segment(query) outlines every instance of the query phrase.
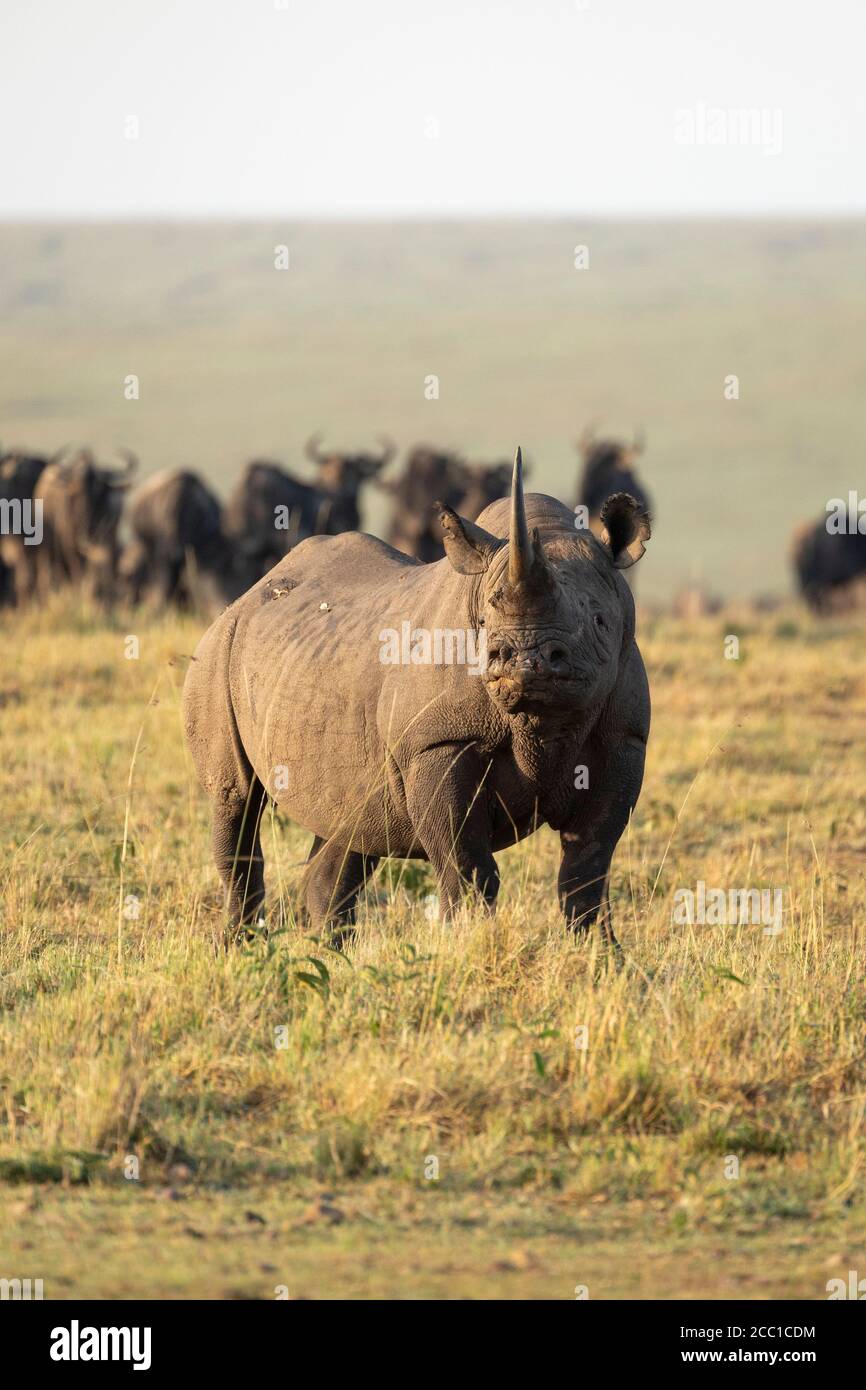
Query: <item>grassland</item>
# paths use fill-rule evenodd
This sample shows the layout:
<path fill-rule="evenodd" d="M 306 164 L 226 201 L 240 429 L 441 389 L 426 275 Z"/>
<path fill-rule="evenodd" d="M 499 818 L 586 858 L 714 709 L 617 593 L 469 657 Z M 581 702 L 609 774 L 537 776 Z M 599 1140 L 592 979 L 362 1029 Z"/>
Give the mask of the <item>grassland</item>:
<path fill-rule="evenodd" d="M 616 856 L 612 897 L 627 968 L 614 974 L 593 945 L 564 935 L 553 900 L 557 839 L 547 830 L 502 856 L 503 894 L 495 922 L 468 914 L 451 927 L 427 916 L 427 870 L 400 864 L 378 876 L 345 959 L 305 936 L 294 920 L 298 873 L 308 836 L 273 820 L 266 835 L 275 937 L 226 954 L 219 949 L 220 903 L 209 858 L 206 807 L 194 784 L 178 721 L 179 689 L 201 620 L 90 614 L 60 601 L 36 615 L 4 615 L 0 660 L 2 907 L 0 938 L 0 1276 L 44 1278 L 46 1297 L 289 1297 L 567 1298 L 586 1285 L 590 1297 L 825 1297 L 826 1280 L 865 1268 L 866 914 L 866 677 L 862 617 L 817 624 L 797 609 L 759 615 L 743 607 L 691 623 L 645 616 L 640 633 L 654 697 L 654 725 L 643 799 Z M 783 889 L 784 930 L 672 924 L 673 893 L 702 879 L 709 885 Z M 725 660 L 724 637 L 740 636 L 740 660 Z M 129 634 L 139 637 L 138 659 L 124 656 Z"/>

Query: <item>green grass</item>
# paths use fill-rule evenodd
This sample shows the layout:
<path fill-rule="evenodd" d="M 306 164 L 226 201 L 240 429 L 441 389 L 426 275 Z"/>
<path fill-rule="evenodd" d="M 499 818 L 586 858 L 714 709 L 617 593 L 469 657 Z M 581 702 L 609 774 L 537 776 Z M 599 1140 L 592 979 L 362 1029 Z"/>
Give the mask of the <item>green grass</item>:
<path fill-rule="evenodd" d="M 862 640 L 862 618 L 818 625 L 797 610 L 769 617 L 738 609 L 692 624 L 657 618 L 641 626 L 655 707 L 644 796 L 614 862 L 613 898 L 627 969 L 612 974 L 592 942 L 575 943 L 561 930 L 554 900 L 557 839 L 547 830 L 502 856 L 502 907 L 493 923 L 471 913 L 447 927 L 424 912 L 431 881 L 424 865 L 379 872 L 344 960 L 294 924 L 298 877 L 309 836 L 274 820 L 265 835 L 274 919 L 284 934 L 226 953 L 220 949 L 220 901 L 209 857 L 206 806 L 193 781 L 179 726 L 179 687 L 201 623 L 193 618 L 98 617 L 61 601 L 38 613 L 5 617 L 0 685 L 5 754 L 0 775 L 3 893 L 0 926 L 0 1277 L 43 1277 L 47 1296 L 272 1297 L 280 1285 L 293 1297 L 572 1297 L 580 1284 L 594 1297 L 824 1297 L 826 1280 L 865 1265 L 863 1179 L 866 1058 L 864 952 L 866 676 L 850 657 Z M 784 889 L 784 932 L 773 939 L 756 927 L 673 926 L 673 893 L 701 879 L 709 885 Z M 741 661 L 723 659 L 726 634 L 741 635 Z M 140 660 L 123 657 L 127 634 L 140 637 Z"/>

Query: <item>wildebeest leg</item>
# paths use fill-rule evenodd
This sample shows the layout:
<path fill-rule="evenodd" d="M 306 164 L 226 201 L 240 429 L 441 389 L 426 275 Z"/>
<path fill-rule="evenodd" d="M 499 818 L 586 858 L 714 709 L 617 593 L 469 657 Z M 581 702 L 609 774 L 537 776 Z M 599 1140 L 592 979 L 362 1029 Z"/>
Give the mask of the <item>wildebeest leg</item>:
<path fill-rule="evenodd" d="M 45 603 L 49 598 L 53 588 L 60 578 L 60 564 L 54 552 L 52 537 L 46 534 L 41 545 L 37 549 L 35 582 L 34 589 L 39 601 Z"/>
<path fill-rule="evenodd" d="M 620 950 L 612 925 L 608 889 L 610 865 L 613 853 L 637 801 L 642 783 L 646 747 L 635 739 L 621 745 L 614 756 L 602 766 L 588 760 L 589 784 L 579 795 L 586 795 L 586 812 L 579 806 L 568 825 L 560 831 L 562 853 L 558 881 L 559 900 L 568 926 L 574 930 L 585 931 L 597 920 L 603 940 Z M 592 803 L 593 787 L 599 783 L 611 789 L 601 802 Z"/>
<path fill-rule="evenodd" d="M 264 903 L 264 868 L 260 837 L 261 818 L 266 802 L 266 795 L 261 783 L 253 775 L 246 800 L 235 798 L 225 801 L 213 801 L 212 844 L 215 862 L 225 890 L 228 927 L 233 930 L 255 921 Z"/>
<path fill-rule="evenodd" d="M 183 567 L 183 560 L 174 555 L 165 554 L 160 556 L 155 564 L 153 579 L 153 592 L 155 603 L 161 606 L 168 606 L 178 597 Z"/>
<path fill-rule="evenodd" d="M 494 910 L 500 883 L 498 868 L 491 849 L 492 835 L 490 798 L 485 789 L 486 767 L 471 747 L 456 745 L 429 750 L 416 760 L 406 781 L 407 808 L 419 842 L 437 875 L 444 917 L 451 917 L 467 895 L 479 897 L 490 911 Z"/>
<path fill-rule="evenodd" d="M 37 568 L 37 560 L 30 547 L 22 544 L 15 555 L 14 570 L 14 593 L 15 603 L 19 606 L 23 606 L 34 598 L 36 594 Z"/>
<path fill-rule="evenodd" d="M 366 880 L 378 864 L 378 856 L 372 856 L 349 850 L 343 845 L 316 836 L 307 859 L 311 867 L 306 871 L 305 892 L 305 903 L 313 923 L 318 926 L 350 927 L 354 922 L 357 898 Z"/>

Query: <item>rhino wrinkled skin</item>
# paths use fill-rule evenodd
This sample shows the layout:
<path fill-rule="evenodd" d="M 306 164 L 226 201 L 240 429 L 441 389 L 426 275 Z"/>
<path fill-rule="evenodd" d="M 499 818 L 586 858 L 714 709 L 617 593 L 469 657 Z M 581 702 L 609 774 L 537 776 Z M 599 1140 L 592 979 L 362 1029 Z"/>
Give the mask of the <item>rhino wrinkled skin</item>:
<path fill-rule="evenodd" d="M 562 837 L 558 895 L 568 926 L 585 928 L 598 918 L 603 936 L 613 942 L 607 888 L 610 859 L 640 793 L 651 705 L 644 666 L 634 639 L 634 602 L 621 572 L 642 554 L 650 529 L 648 515 L 632 497 L 619 493 L 606 504 L 602 538 L 575 530 L 573 512 L 549 496 L 523 493 L 519 450 L 510 497 L 488 506 L 473 526 L 446 507 L 440 512 L 447 557 L 432 564 L 419 563 L 369 535 L 313 536 L 297 546 L 214 623 L 197 647 L 184 687 L 184 724 L 200 780 L 213 802 L 213 851 L 234 929 L 257 919 L 263 907 L 264 883 L 259 824 L 267 800 L 314 835 L 304 891 L 313 923 L 343 928 L 353 921 L 356 896 L 382 856 L 427 859 L 435 870 L 446 915 L 470 892 L 493 907 L 500 883 L 494 854 L 547 823 Z M 408 621 L 417 629 L 486 631 L 487 669 L 474 675 L 467 665 L 383 664 L 381 634 Z"/>

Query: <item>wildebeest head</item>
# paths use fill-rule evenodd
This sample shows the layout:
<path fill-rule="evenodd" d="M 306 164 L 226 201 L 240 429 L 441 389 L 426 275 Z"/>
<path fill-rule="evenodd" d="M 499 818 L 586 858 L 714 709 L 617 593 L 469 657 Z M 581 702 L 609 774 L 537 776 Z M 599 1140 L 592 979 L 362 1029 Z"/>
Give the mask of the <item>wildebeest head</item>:
<path fill-rule="evenodd" d="M 634 633 L 634 605 L 627 586 L 618 574 L 639 560 L 651 533 L 648 513 L 632 496 L 623 493 L 610 497 L 604 506 L 601 537 L 573 530 L 573 514 L 558 501 L 536 493 L 524 498 L 520 449 L 514 463 L 511 499 L 493 503 L 473 525 L 448 508 L 440 510 L 447 559 L 458 573 L 475 577 L 476 588 L 469 609 L 487 632 L 487 664 L 484 678 L 491 698 L 506 714 L 579 712 L 601 704 L 616 683 L 622 649 Z"/>
<path fill-rule="evenodd" d="M 459 513 L 474 521 L 486 507 L 496 500 L 508 495 L 512 471 L 511 464 L 505 463 L 475 465 L 466 470 L 468 475 L 465 492 L 459 503 Z M 524 464 L 524 478 L 528 470 Z"/>
<path fill-rule="evenodd" d="M 866 577 L 866 518 L 862 519 L 855 511 L 849 510 L 847 522 L 842 529 L 831 530 L 826 516 L 816 523 L 800 525 L 794 533 L 791 556 L 800 589 L 809 606 L 818 612 L 835 605 L 844 606 L 846 601 L 854 597 L 856 585 Z"/>
<path fill-rule="evenodd" d="M 576 444 L 576 448 L 586 462 L 604 459 L 607 463 L 617 461 L 626 466 L 633 466 L 646 449 L 646 439 L 643 429 L 636 430 L 631 442 L 606 438 L 598 439 L 593 426 L 587 426 L 582 432 Z"/>
<path fill-rule="evenodd" d="M 308 441 L 306 447 L 307 456 L 315 463 L 318 469 L 317 483 L 326 490 L 338 494 L 344 494 L 356 498 L 363 483 L 374 478 L 384 469 L 394 456 L 396 451 L 394 444 L 383 436 L 380 440 L 381 448 L 380 453 L 346 453 L 333 451 L 329 452 L 321 448 L 321 434 L 314 434 Z"/>
<path fill-rule="evenodd" d="M 380 484 L 395 500 L 395 528 L 399 531 L 401 544 L 408 541 L 417 557 L 434 561 L 442 556 L 439 528 L 435 526 L 435 506 L 447 506 L 474 520 L 483 508 L 464 505 L 473 482 L 471 470 L 455 452 L 421 444 L 411 450 L 401 477 Z"/>
<path fill-rule="evenodd" d="M 576 446 L 584 461 L 579 500 L 587 507 L 591 519 L 598 517 L 607 498 L 617 492 L 627 492 L 638 500 L 649 511 L 649 498 L 637 474 L 637 463 L 645 448 L 645 439 L 642 432 L 637 432 L 630 443 L 609 438 L 597 439 L 592 429 L 584 430 Z"/>
<path fill-rule="evenodd" d="M 22 449 L 0 450 L 0 497 L 12 499 L 16 498 L 22 500 L 31 498 L 38 479 L 47 464 L 46 458 L 37 455 L 33 455 Z"/>
<path fill-rule="evenodd" d="M 85 562 L 94 594 L 101 599 L 110 597 L 114 583 L 117 557 L 117 533 L 125 496 L 138 462 L 136 456 L 127 450 L 117 450 L 124 463 L 121 468 L 97 462 L 91 451 L 86 449 L 62 450 L 44 476 L 54 472 L 56 480 L 55 507 L 60 514 L 54 517 L 53 524 L 66 538 L 66 544 L 77 552 Z"/>
<path fill-rule="evenodd" d="M 58 464 L 60 477 L 69 509 L 76 525 L 76 533 L 82 544 L 102 545 L 114 537 L 122 509 L 124 498 L 138 464 L 137 458 L 130 450 L 117 450 L 123 462 L 120 468 L 97 462 L 92 452 L 85 447 L 71 452 L 67 449 L 61 450 L 51 462 Z"/>

